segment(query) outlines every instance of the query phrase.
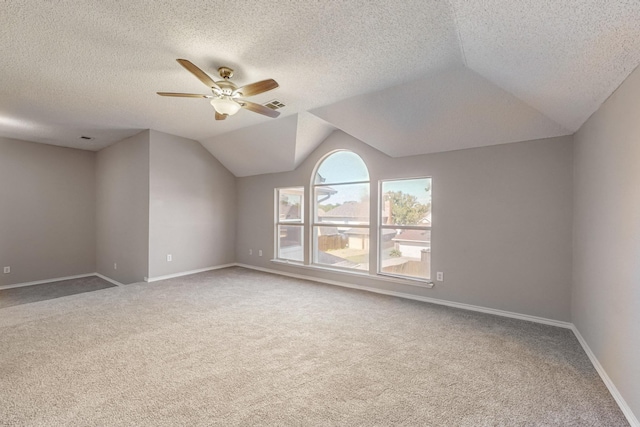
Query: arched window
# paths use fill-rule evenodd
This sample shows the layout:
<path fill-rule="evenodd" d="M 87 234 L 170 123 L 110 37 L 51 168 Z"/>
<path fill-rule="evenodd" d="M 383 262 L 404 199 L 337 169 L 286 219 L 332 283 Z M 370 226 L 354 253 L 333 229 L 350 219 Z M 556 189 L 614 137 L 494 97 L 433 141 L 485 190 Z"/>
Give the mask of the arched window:
<path fill-rule="evenodd" d="M 350 151 L 340 150 L 330 154 L 320 161 L 313 176 L 313 200 L 312 204 L 313 220 L 312 259 L 315 264 L 348 269 L 369 270 L 370 218 L 370 187 L 368 170 L 363 160 L 356 154 Z"/>

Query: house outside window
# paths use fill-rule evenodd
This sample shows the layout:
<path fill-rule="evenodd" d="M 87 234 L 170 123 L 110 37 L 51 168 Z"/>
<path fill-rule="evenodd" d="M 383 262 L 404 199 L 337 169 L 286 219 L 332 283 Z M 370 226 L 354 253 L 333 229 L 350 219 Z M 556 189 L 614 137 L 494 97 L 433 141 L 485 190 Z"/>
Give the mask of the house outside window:
<path fill-rule="evenodd" d="M 312 254 L 314 264 L 346 269 L 369 270 L 369 261 L 370 187 L 368 170 L 363 160 L 356 154 L 350 151 L 340 150 L 330 154 L 321 161 L 313 177 L 313 201 L 312 205 L 313 219 L 312 233 L 313 237 Z"/>
<path fill-rule="evenodd" d="M 304 261 L 304 187 L 291 187 L 289 188 L 280 188 L 276 189 L 276 225 L 275 229 L 276 235 L 276 259 L 300 262 Z"/>
<path fill-rule="evenodd" d="M 431 185 L 432 181 L 430 177 L 409 179 L 385 180 L 380 182 L 380 203 L 378 263 L 379 269 L 378 273 L 412 279 L 427 280 L 431 278 L 431 234 L 432 218 Z"/>

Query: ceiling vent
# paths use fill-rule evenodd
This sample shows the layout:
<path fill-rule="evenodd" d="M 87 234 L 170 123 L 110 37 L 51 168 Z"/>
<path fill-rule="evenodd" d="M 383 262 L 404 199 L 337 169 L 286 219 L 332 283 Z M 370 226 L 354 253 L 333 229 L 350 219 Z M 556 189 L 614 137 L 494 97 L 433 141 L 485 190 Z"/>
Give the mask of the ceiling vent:
<path fill-rule="evenodd" d="M 285 107 L 285 104 L 278 100 L 273 100 L 263 105 L 273 110 L 277 110 L 282 108 Z"/>

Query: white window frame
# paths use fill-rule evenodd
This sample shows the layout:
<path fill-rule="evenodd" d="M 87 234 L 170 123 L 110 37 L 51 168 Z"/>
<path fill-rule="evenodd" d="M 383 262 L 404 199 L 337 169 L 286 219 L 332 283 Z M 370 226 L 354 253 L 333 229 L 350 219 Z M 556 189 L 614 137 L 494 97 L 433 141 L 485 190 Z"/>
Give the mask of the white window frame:
<path fill-rule="evenodd" d="M 290 186 L 284 187 L 275 188 L 274 195 L 274 216 L 275 220 L 274 231 L 274 259 L 277 260 L 289 263 L 296 263 L 303 264 L 304 262 L 305 234 L 306 236 L 305 227 L 306 223 L 305 218 L 305 190 L 304 186 Z M 293 259 L 280 257 L 280 234 L 279 232 L 280 226 L 292 226 L 299 227 L 302 241 L 301 244 L 301 248 L 303 255 L 301 260 L 295 260 Z M 299 192 L 301 197 L 300 206 L 300 219 L 284 220 L 280 218 L 280 194 L 284 191 Z"/>
<path fill-rule="evenodd" d="M 383 183 L 388 182 L 410 181 L 424 179 L 430 179 L 431 192 L 433 191 L 433 178 L 430 176 L 421 176 L 419 177 L 384 179 L 378 181 L 378 220 L 377 257 L 377 274 L 383 276 L 387 276 L 406 280 L 431 283 L 432 272 L 432 268 L 429 269 L 429 277 L 419 277 L 387 272 L 382 271 L 383 265 L 382 253 L 383 243 L 383 230 L 387 229 L 400 230 L 426 230 L 430 232 L 429 251 L 429 260 L 431 268 L 432 240 L 433 234 L 432 229 L 433 217 L 432 215 L 431 226 L 383 224 L 384 202 L 384 195 L 382 189 Z M 433 193 L 431 193 L 431 213 L 433 211 Z"/>

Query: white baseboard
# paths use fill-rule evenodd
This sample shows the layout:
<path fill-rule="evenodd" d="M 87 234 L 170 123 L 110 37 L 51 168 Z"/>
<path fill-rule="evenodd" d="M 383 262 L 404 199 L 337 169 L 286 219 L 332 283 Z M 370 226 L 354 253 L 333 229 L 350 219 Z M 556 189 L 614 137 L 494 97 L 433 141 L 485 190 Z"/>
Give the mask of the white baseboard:
<path fill-rule="evenodd" d="M 125 285 L 117 281 L 106 276 L 96 272 L 96 273 L 92 274 L 117 286 L 123 286 Z"/>
<path fill-rule="evenodd" d="M 393 291 L 376 288 L 320 278 L 264 268 L 240 263 L 236 263 L 237 266 L 269 273 L 318 282 L 327 284 L 356 289 L 403 298 L 468 310 L 523 320 L 570 329 L 572 328 L 572 323 L 512 312 L 450 301 Z"/>
<path fill-rule="evenodd" d="M 153 277 L 145 278 L 145 282 L 153 282 L 189 275 L 219 269 L 236 266 L 236 263 L 230 263 L 228 264 L 220 265 L 199 269 L 187 271 L 166 275 Z"/>
<path fill-rule="evenodd" d="M 625 416 L 631 427 L 640 427 L 640 422 L 619 392 L 613 382 L 608 375 L 585 340 L 580 333 L 576 326 L 572 324 L 571 328 L 586 354 L 587 354 L 591 362 Z"/>
<path fill-rule="evenodd" d="M 78 275 L 62 277 L 48 279 L 21 283 L 0 286 L 0 290 L 3 289 L 7 289 L 28 286 L 41 284 L 60 281 L 68 280 L 87 277 L 95 276 L 97 273 L 87 273 Z"/>

